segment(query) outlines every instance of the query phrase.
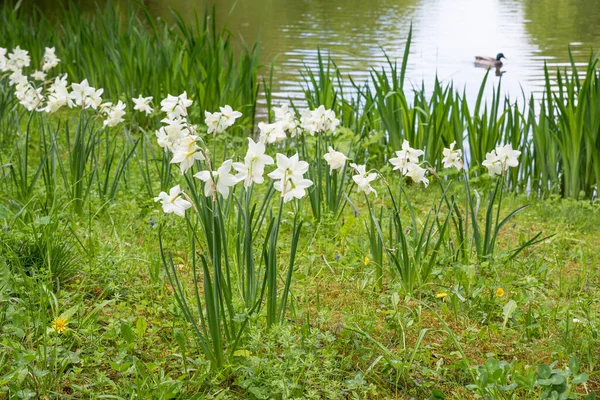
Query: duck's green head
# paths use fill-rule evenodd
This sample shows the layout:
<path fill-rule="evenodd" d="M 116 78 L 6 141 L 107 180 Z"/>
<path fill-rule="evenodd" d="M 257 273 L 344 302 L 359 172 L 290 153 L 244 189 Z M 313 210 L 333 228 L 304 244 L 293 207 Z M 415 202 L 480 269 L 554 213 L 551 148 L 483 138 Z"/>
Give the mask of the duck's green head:
<path fill-rule="evenodd" d="M 506 58 L 503 53 L 498 53 L 496 57 L 496 60 L 499 61 L 503 58 L 505 58 L 506 60 Z"/>

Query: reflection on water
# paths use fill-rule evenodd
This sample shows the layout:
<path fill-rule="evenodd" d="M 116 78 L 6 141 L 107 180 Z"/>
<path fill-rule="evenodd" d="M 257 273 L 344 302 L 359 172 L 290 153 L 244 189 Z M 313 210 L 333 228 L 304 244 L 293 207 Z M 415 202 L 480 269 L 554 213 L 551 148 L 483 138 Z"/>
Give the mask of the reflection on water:
<path fill-rule="evenodd" d="M 340 68 L 359 80 L 367 76 L 369 69 L 383 66 L 386 62 L 382 48 L 391 58 L 402 57 L 410 25 L 414 27 L 407 75 L 410 84 L 432 86 L 436 74 L 444 83 L 452 80 L 458 89 L 464 89 L 469 97 L 475 97 L 486 70 L 474 66 L 474 55 L 494 56 L 500 51 L 508 57 L 500 73 L 490 75 L 490 85 L 498 82 L 498 75 L 502 76 L 503 92 L 515 97 L 540 90 L 543 80 L 543 63 L 556 67 L 568 65 L 568 49 L 570 45 L 577 63 L 586 63 L 591 50 L 600 50 L 600 8 L 596 0 L 146 0 L 147 7 L 154 15 L 170 19 L 169 6 L 192 20 L 195 8 L 202 14 L 206 5 L 215 6 L 218 24 L 225 24 L 238 40 L 250 43 L 260 39 L 261 60 L 267 65 L 276 58 L 276 67 L 274 95 L 278 98 L 299 97 L 301 93 L 301 68 L 316 64 L 317 49 L 330 54 Z M 47 0 L 36 3 L 50 10 L 56 1 Z M 92 8 L 93 1 L 82 0 L 84 6 Z"/>

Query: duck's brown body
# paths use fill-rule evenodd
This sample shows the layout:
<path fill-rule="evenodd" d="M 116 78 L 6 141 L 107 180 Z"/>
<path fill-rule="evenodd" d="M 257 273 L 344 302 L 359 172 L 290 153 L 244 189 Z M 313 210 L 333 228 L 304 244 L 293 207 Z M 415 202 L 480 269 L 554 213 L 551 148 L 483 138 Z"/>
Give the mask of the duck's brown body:
<path fill-rule="evenodd" d="M 488 57 L 476 56 L 475 58 L 475 62 L 477 65 L 491 67 L 495 67 L 497 68 L 502 67 L 503 64 L 502 61 L 496 59 L 492 57 Z"/>

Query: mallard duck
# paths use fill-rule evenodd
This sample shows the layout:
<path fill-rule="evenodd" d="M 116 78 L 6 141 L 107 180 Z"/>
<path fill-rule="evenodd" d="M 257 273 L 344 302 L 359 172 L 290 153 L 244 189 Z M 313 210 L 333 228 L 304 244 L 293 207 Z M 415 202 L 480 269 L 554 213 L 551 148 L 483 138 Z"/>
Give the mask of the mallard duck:
<path fill-rule="evenodd" d="M 503 64 L 501 60 L 502 58 L 506 59 L 506 57 L 502 54 L 504 53 L 498 53 L 496 57 L 497 58 L 488 57 L 476 56 L 475 59 L 475 64 L 481 66 L 494 67 L 498 68 L 502 67 Z"/>

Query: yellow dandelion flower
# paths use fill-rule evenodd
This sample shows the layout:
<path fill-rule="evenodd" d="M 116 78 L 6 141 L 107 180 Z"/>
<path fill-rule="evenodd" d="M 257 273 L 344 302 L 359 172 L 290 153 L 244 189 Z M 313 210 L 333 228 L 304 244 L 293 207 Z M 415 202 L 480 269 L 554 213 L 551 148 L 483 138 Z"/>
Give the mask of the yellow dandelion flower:
<path fill-rule="evenodd" d="M 365 266 L 369 264 L 370 260 L 369 258 L 365 256 L 364 260 L 364 264 Z"/>
<path fill-rule="evenodd" d="M 496 293 L 497 297 L 503 297 L 505 293 L 505 291 L 501 288 L 497 288 Z"/>
<path fill-rule="evenodd" d="M 68 321 L 64 318 L 62 316 L 58 316 L 52 321 L 51 326 L 54 330 L 56 332 L 60 334 L 62 334 L 67 328 Z"/>
<path fill-rule="evenodd" d="M 447 295 L 447 293 L 443 292 L 441 292 L 435 295 L 437 296 L 435 297 L 440 298 L 445 298 Z"/>

